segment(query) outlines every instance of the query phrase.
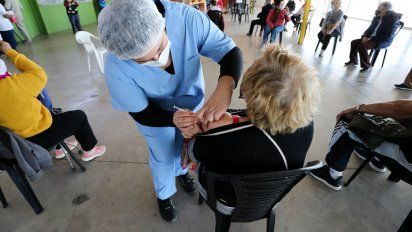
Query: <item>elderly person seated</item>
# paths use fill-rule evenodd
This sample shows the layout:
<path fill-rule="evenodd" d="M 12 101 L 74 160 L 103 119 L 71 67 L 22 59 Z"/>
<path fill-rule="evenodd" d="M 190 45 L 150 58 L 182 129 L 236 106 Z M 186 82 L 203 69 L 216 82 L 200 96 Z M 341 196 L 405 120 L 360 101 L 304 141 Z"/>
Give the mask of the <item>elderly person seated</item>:
<path fill-rule="evenodd" d="M 350 158 L 353 152 L 362 159 L 366 159 L 365 146 L 366 137 L 361 138 L 359 134 L 355 134 L 349 127 L 350 119 L 354 114 L 365 113 L 378 116 L 388 117 L 394 119 L 402 125 L 412 131 L 412 100 L 398 100 L 396 101 L 372 104 L 362 104 L 343 111 L 337 117 L 337 123 L 329 146 L 330 150 L 326 156 L 326 165 L 319 169 L 312 172 L 311 175 L 331 189 L 336 190 L 341 190 L 343 179 L 343 172 L 346 168 Z M 376 144 L 373 151 L 378 154 L 396 161 L 412 174 L 412 147 L 410 141 L 411 137 L 406 137 L 403 142 L 402 139 L 396 143 L 388 141 L 384 141 L 380 144 Z M 378 172 L 386 172 L 386 167 L 376 156 L 369 164 L 372 169 Z"/>
<path fill-rule="evenodd" d="M 274 43 L 276 39 L 277 34 L 283 31 L 285 27 L 284 23 L 290 21 L 289 12 L 288 7 L 287 9 L 285 1 L 280 1 L 276 0 L 275 3 L 275 8 L 270 11 L 266 19 L 266 26 L 265 26 L 263 38 L 261 42 L 261 46 L 263 47 L 267 42 L 269 35 L 271 35 L 270 39 L 270 43 Z"/>
<path fill-rule="evenodd" d="M 375 49 L 379 49 L 386 48 L 390 46 L 395 36 L 399 23 L 401 15 L 393 11 L 392 10 L 392 4 L 389 2 L 381 2 L 379 5 L 371 24 L 367 30 L 363 33 L 362 38 L 351 41 L 350 60 L 344 64 L 345 66 L 350 65 L 358 65 L 358 52 L 360 57 L 361 72 L 365 72 L 369 70 L 372 65 L 368 54 L 368 50 Z"/>
<path fill-rule="evenodd" d="M 85 113 L 79 110 L 66 112 L 58 114 L 52 114 L 37 98 L 46 85 L 47 79 L 47 75 L 43 69 L 35 63 L 23 55 L 12 49 L 10 45 L 6 42 L 0 41 L 0 52 L 3 52 L 14 64 L 21 73 L 12 75 L 7 72 L 7 68 L 3 60 L 0 60 L 0 91 L 2 94 L 0 100 L 0 126 L 11 130 L 16 134 L 47 149 L 51 148 L 67 137 L 74 135 L 84 150 L 82 161 L 89 161 L 102 155 L 106 150 L 105 146 L 97 146 L 97 141 L 90 126 Z"/>
<path fill-rule="evenodd" d="M 319 56 L 323 57 L 325 51 L 332 37 L 335 37 L 341 34 L 342 30 L 341 29 L 341 24 L 343 20 L 344 13 L 341 9 L 341 0 L 332 0 L 331 5 L 331 9 L 332 10 L 327 13 L 325 18 L 322 23 L 321 27 L 322 27 L 321 31 L 318 34 L 319 41 L 323 42 L 322 43 L 322 47 Z"/>
<path fill-rule="evenodd" d="M 192 135 L 185 132 L 184 136 L 188 138 L 199 132 L 203 129 L 203 133 L 199 134 L 187 144 L 190 158 L 203 163 L 209 171 L 225 174 L 247 174 L 295 169 L 303 167 L 306 154 L 311 144 L 313 135 L 313 117 L 320 94 L 320 83 L 315 69 L 307 65 L 297 56 L 289 53 L 283 48 L 273 45 L 268 45 L 262 56 L 254 62 L 244 75 L 241 87 L 248 109 L 231 114 L 227 112 L 220 120 L 201 126 L 193 125 Z M 232 185 L 224 184 L 217 187 L 216 191 L 219 198 L 231 204 L 237 202 Z"/>

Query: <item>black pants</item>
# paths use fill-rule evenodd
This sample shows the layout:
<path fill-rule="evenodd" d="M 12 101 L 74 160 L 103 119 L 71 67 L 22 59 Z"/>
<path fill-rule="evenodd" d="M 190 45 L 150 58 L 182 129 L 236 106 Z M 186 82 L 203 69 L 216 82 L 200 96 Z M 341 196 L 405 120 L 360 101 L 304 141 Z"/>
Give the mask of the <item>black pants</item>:
<path fill-rule="evenodd" d="M 344 133 L 339 139 L 332 147 L 331 151 L 327 154 L 326 158 L 326 162 L 328 166 L 338 171 L 343 172 L 346 168 L 349 161 L 352 153 L 356 147 L 362 147 L 366 148 L 364 145 L 355 141 L 350 138 L 348 133 Z"/>
<path fill-rule="evenodd" d="M 299 23 L 301 19 L 301 15 L 296 15 L 298 16 L 293 15 L 292 17 L 291 15 L 291 20 L 295 27 L 296 27 L 298 23 Z"/>
<path fill-rule="evenodd" d="M 255 25 L 260 25 L 261 27 L 261 31 L 263 31 L 265 24 L 266 23 L 261 23 L 263 22 L 259 19 L 255 19 L 257 20 L 252 20 L 251 22 L 250 29 L 248 34 L 252 34 L 253 32 L 253 28 L 254 30 Z"/>
<path fill-rule="evenodd" d="M 373 41 L 369 41 L 365 43 L 362 43 L 362 39 L 356 39 L 351 42 L 350 59 L 350 61 L 354 63 L 358 63 L 358 52 L 359 54 L 361 67 L 364 68 L 371 67 L 370 58 L 368 52 L 368 50 L 376 48 L 377 44 L 377 43 Z"/>
<path fill-rule="evenodd" d="M 71 23 L 71 26 L 74 34 L 75 33 L 78 31 L 82 31 L 82 29 L 80 23 L 79 15 L 78 14 L 74 14 L 72 15 L 68 15 L 70 23 Z"/>
<path fill-rule="evenodd" d="M 82 147 L 83 150 L 88 151 L 92 150 L 96 145 L 97 141 L 90 126 L 86 115 L 83 111 L 79 110 L 70 111 L 58 114 L 52 114 L 53 120 L 51 127 L 37 135 L 27 138 L 26 139 L 39 145 L 46 149 L 48 149 L 54 146 L 66 138 L 74 135 Z"/>
<path fill-rule="evenodd" d="M 326 35 L 322 33 L 322 31 L 321 30 L 318 34 L 318 37 L 322 44 L 322 46 L 321 50 L 326 50 L 331 39 L 333 37 L 339 36 L 339 32 L 336 30 L 335 30 L 330 34 L 326 34 Z"/>
<path fill-rule="evenodd" d="M 5 42 L 9 43 L 12 48 L 15 49 L 16 49 L 17 43 L 14 36 L 14 30 L 11 30 L 7 31 L 2 31 L 0 32 L 1 36 Z"/>

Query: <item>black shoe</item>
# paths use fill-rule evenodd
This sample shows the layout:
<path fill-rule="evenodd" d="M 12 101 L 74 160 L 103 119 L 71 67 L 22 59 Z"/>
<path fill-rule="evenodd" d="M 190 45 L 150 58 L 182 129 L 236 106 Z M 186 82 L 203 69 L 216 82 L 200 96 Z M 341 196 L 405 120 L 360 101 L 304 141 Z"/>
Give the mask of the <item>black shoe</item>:
<path fill-rule="evenodd" d="M 195 191 L 196 190 L 196 186 L 195 182 L 193 178 L 190 174 L 189 172 L 185 173 L 187 174 L 181 175 L 177 177 L 181 184 L 182 184 L 183 188 L 186 192 L 191 193 Z"/>
<path fill-rule="evenodd" d="M 407 86 L 404 84 L 395 84 L 395 86 L 394 84 L 395 88 L 403 90 L 408 90 L 412 91 L 412 88 Z"/>
<path fill-rule="evenodd" d="M 170 197 L 168 198 L 164 200 L 157 199 L 158 201 L 158 203 L 160 214 L 164 220 L 171 223 L 177 220 L 177 212 L 172 202 Z"/>
<path fill-rule="evenodd" d="M 252 34 L 250 33 L 245 34 L 248 36 L 252 36 Z"/>
<path fill-rule="evenodd" d="M 344 64 L 346 66 L 353 65 L 357 65 L 358 63 L 357 62 L 349 61 Z"/>
<path fill-rule="evenodd" d="M 368 67 L 365 67 L 361 69 L 360 72 L 363 73 L 364 73 L 370 70 L 372 68 Z"/>
<path fill-rule="evenodd" d="M 369 162 L 369 166 L 375 171 L 381 173 L 382 173 L 386 172 L 387 168 L 386 167 L 377 157 L 373 158 L 371 162 Z M 354 152 L 360 159 L 365 160 L 366 160 L 367 155 L 365 151 L 361 148 L 355 148 Z"/>
<path fill-rule="evenodd" d="M 324 165 L 324 166 L 311 172 L 310 174 L 316 179 L 321 182 L 329 188 L 336 191 L 340 190 L 342 188 L 343 178 L 344 177 L 340 177 L 337 179 L 336 180 L 331 177 L 329 170 L 330 168 L 326 165 Z"/>

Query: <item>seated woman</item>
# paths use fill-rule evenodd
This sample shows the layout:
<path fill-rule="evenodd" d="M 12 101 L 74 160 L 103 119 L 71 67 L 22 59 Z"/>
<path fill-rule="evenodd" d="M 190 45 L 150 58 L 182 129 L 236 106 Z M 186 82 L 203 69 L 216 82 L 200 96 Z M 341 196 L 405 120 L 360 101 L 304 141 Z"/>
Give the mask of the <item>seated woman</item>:
<path fill-rule="evenodd" d="M 365 140 L 348 129 L 350 121 L 349 118 L 355 114 L 364 113 L 378 116 L 389 117 L 394 119 L 406 128 L 412 131 L 412 100 L 398 100 L 395 101 L 371 104 L 364 104 L 353 107 L 343 111 L 337 116 L 337 120 L 331 140 L 328 152 L 325 159 L 327 164 L 321 168 L 313 171 L 310 174 L 329 188 L 337 191 L 342 188 L 343 178 L 343 173 L 346 168 L 353 152 L 362 159 L 366 159 L 367 155 L 364 151 L 366 148 Z M 383 157 L 389 158 L 395 161 L 402 166 L 408 172 L 412 175 L 412 148 L 410 138 L 406 138 L 405 140 L 396 144 L 386 140 L 372 150 Z M 386 168 L 379 158 L 373 158 L 369 165 L 372 169 L 378 172 L 385 172 Z"/>
<path fill-rule="evenodd" d="M 319 56 L 323 57 L 325 51 L 332 37 L 339 36 L 342 32 L 342 21 L 344 24 L 343 16 L 344 18 L 344 14 L 343 11 L 339 8 L 341 8 L 341 0 L 332 0 L 331 3 L 331 8 L 332 10 L 327 13 L 325 18 L 322 23 L 321 27 L 322 27 L 321 31 L 318 34 L 319 41 L 323 42 L 322 43 L 322 47 Z"/>
<path fill-rule="evenodd" d="M 307 65 L 297 56 L 289 53 L 279 46 L 268 45 L 262 56 L 254 62 L 244 75 L 241 87 L 247 106 L 246 110 L 230 114 L 226 113 L 220 120 L 210 123 L 203 129 L 204 133 L 200 133 L 189 144 L 189 154 L 192 158 L 204 164 L 207 170 L 224 174 L 246 174 L 278 171 L 303 168 L 305 157 L 312 141 L 313 133 L 313 117 L 320 94 L 320 83 L 315 69 Z M 232 185 L 225 184 L 218 184 L 216 192 L 219 198 L 231 204 L 237 202 Z M 199 127 L 194 126 L 193 134 L 200 131 Z"/>
<path fill-rule="evenodd" d="M 14 64 L 22 73 L 11 75 L 7 72 L 7 68 L 2 60 L 0 60 L 0 90 L 2 94 L 0 100 L 0 126 L 7 128 L 11 130 L 18 135 L 47 149 L 51 148 L 67 137 L 74 135 L 81 145 L 84 152 L 82 158 L 83 161 L 89 161 L 99 156 L 103 155 L 106 150 L 105 146 L 97 146 L 97 141 L 90 126 L 85 113 L 79 110 L 65 112 L 58 114 L 52 114 L 37 98 L 40 93 L 45 87 L 47 80 L 47 76 L 44 70 L 35 63 L 23 55 L 12 49 L 10 45 L 6 42 L 0 41 L 0 52 L 3 52 Z"/>

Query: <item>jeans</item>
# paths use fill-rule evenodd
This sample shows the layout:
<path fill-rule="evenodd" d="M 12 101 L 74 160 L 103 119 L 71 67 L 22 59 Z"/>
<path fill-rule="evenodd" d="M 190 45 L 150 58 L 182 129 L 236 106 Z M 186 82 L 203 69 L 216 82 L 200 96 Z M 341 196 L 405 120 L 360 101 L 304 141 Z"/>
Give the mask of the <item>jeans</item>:
<path fill-rule="evenodd" d="M 267 40 L 270 33 L 271 35 L 270 43 L 274 43 L 277 35 L 278 33 L 283 31 L 284 30 L 284 26 L 283 25 L 277 26 L 272 29 L 267 25 L 266 26 L 264 32 L 263 39 L 261 45 L 262 46 L 264 46 L 267 42 Z"/>
<path fill-rule="evenodd" d="M 69 111 L 63 113 L 57 114 L 52 114 L 53 119 L 52 124 L 49 128 L 42 132 L 26 139 L 41 146 L 46 149 L 49 149 L 57 144 L 64 139 L 70 136 L 74 135 L 82 147 L 83 151 L 90 151 L 96 146 L 97 142 L 89 123 L 86 115 L 83 111 L 79 110 Z"/>
<path fill-rule="evenodd" d="M 81 28 L 79 16 L 78 14 L 74 14 L 72 15 L 68 15 L 70 23 L 71 23 L 71 28 L 72 26 L 73 33 L 77 33 L 75 32 L 83 30 Z"/>
<path fill-rule="evenodd" d="M 0 32 L 1 36 L 3 39 L 3 41 L 8 42 L 13 49 L 16 49 L 17 43 L 14 36 L 14 30 L 11 30 L 7 31 L 2 31 Z"/>

